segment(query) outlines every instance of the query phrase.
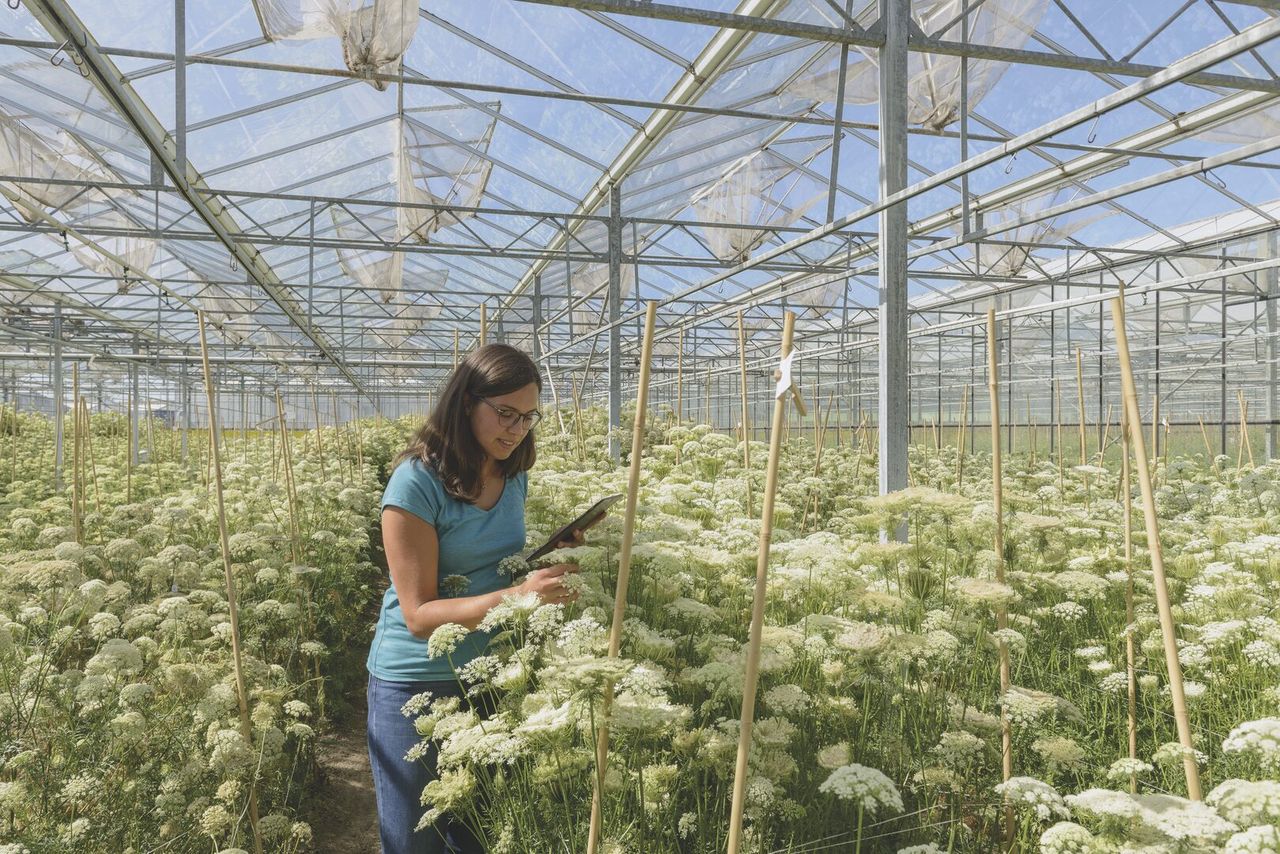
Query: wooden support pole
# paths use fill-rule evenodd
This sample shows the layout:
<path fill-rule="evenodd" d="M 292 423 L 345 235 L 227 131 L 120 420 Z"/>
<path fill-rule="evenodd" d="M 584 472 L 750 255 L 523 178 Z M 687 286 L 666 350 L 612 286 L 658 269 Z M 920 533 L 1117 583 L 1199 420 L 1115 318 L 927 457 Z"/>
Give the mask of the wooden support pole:
<path fill-rule="evenodd" d="M 98 514 L 102 513 L 100 490 L 96 467 L 96 459 L 93 446 L 93 435 L 87 401 L 82 400 L 84 411 L 84 421 L 86 433 L 86 453 L 89 463 L 93 485 L 95 502 L 95 509 Z"/>
<path fill-rule="evenodd" d="M 1217 466 L 1216 456 L 1213 454 L 1211 445 L 1207 437 L 1207 432 L 1202 417 L 1197 416 L 1200 430 L 1206 449 L 1207 461 L 1216 472 Z"/>
<path fill-rule="evenodd" d="M 1121 417 L 1122 449 L 1121 482 L 1124 528 L 1124 560 L 1126 572 L 1126 590 L 1125 595 L 1126 611 L 1125 651 L 1127 683 L 1127 708 L 1128 754 L 1130 759 L 1137 759 L 1137 682 L 1135 641 L 1132 628 L 1135 620 L 1134 599 L 1134 585 L 1132 561 L 1132 502 L 1130 428 L 1127 414 L 1122 406 Z M 1137 774 L 1130 774 L 1130 793 L 1137 793 Z"/>
<path fill-rule="evenodd" d="M 322 434 L 319 404 L 318 403 L 318 389 L 316 385 L 312 385 L 312 397 L 315 427 L 316 449 L 321 478 L 322 482 L 327 480 Z"/>
<path fill-rule="evenodd" d="M 759 670 L 770 548 L 782 433 L 788 396 L 785 392 L 776 396 L 770 435 L 770 449 L 766 472 L 757 562 L 757 567 L 744 687 L 727 848 L 727 854 L 740 854 L 749 753 Z M 784 359 L 791 353 L 795 319 L 794 313 L 786 311 L 779 359 Z"/>
<path fill-rule="evenodd" d="M 628 490 L 623 522 L 623 533 L 619 553 L 619 569 L 615 593 L 608 651 L 609 658 L 618 658 L 624 621 L 637 508 L 651 362 L 657 303 L 651 300 L 646 303 L 646 319 L 640 366 L 629 469 Z M 599 846 L 602 823 L 602 795 L 607 766 L 609 743 L 609 726 L 613 685 L 610 681 L 604 686 L 601 721 L 597 732 L 596 763 L 587 850 L 588 854 L 595 854 Z"/>
<path fill-rule="evenodd" d="M 453 369 L 456 370 L 459 363 L 459 331 L 456 327 L 453 331 Z"/>
<path fill-rule="evenodd" d="M 1134 455 L 1143 502 L 1149 552 L 1171 695 L 1180 743 L 1184 749 L 1184 767 L 1189 799 L 1201 800 L 1199 775 L 1187 710 L 1176 635 L 1164 568 L 1158 520 L 1132 370 L 1121 299 L 1111 299 L 1111 308 L 1122 377 L 1124 400 L 1134 447 Z"/>
<path fill-rule="evenodd" d="M 996 576 L 999 583 L 1005 583 L 1003 514 L 1002 467 L 1000 436 L 1000 416 L 996 321 L 994 309 L 989 308 L 987 315 L 988 359 L 988 382 L 991 418 L 993 504 L 995 520 L 993 545 L 996 558 Z M 1002 780 L 1007 783 L 1012 776 L 1011 725 L 1006 711 L 1002 707 L 1000 718 L 1001 736 Z M 998 644 L 1000 693 L 1002 697 L 1009 693 L 1011 681 L 1011 664 L 1007 642 L 1002 638 Z M 1005 821 L 1004 836 L 1006 844 L 1012 845 L 1014 838 L 1014 816 L 1012 804 L 1006 796 L 1004 815 Z M 996 610 L 997 628 L 1002 631 L 1008 627 L 1007 607 L 1001 603 Z"/>
<path fill-rule="evenodd" d="M 300 529 L 296 488 L 292 466 L 290 442 L 285 409 L 280 391 L 277 388 L 275 396 L 277 412 L 277 419 L 280 438 L 282 463 L 285 481 L 290 523 L 291 555 L 295 564 L 301 562 Z"/>
<path fill-rule="evenodd" d="M 212 379 L 206 339 L 204 313 L 197 311 L 197 318 L 211 434 L 213 440 L 211 444 L 219 533 L 219 540 L 227 595 L 234 670 L 240 716 L 240 730 L 247 745 L 253 746 L 253 729 L 249 714 L 248 697 L 243 671 L 236 586 L 231 564 L 228 528 L 224 503 L 222 473 L 218 435 L 218 420 L 216 406 L 216 392 Z M 257 782 L 251 779 L 249 787 L 249 816 L 256 854 L 263 854 L 262 841 L 258 823 Z"/>
<path fill-rule="evenodd" d="M 478 343 L 481 348 L 487 344 L 488 325 L 487 314 L 487 306 L 484 302 L 480 302 L 480 329 Z"/>
<path fill-rule="evenodd" d="M 966 427 L 970 387 L 967 383 L 963 388 L 959 419 L 958 438 L 957 481 L 958 488 L 963 488 L 963 479 L 967 432 Z"/>

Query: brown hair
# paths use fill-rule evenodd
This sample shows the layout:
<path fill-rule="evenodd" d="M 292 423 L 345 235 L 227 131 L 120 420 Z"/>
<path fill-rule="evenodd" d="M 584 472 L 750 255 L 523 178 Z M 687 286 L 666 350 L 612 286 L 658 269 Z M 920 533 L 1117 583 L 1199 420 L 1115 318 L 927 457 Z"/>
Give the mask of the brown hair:
<path fill-rule="evenodd" d="M 479 492 L 481 480 L 480 466 L 485 454 L 471 430 L 470 409 L 478 398 L 499 396 L 516 391 L 532 383 L 541 391 L 542 383 L 536 364 L 523 351 L 504 344 L 488 344 L 469 353 L 453 371 L 430 416 L 395 460 L 395 464 L 411 459 L 418 459 L 435 471 L 448 495 L 465 503 L 474 503 Z M 498 465 L 504 479 L 532 468 L 536 459 L 533 431 L 529 431 L 509 456 Z"/>

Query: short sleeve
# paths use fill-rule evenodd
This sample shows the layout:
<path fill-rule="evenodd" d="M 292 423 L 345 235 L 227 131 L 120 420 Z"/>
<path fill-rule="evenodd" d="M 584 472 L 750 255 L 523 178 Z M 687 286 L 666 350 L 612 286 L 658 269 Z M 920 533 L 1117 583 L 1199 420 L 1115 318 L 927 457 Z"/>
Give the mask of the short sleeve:
<path fill-rule="evenodd" d="M 515 479 L 513 479 L 521 494 L 522 498 L 527 500 L 528 490 L 528 471 L 523 471 L 516 474 Z"/>
<path fill-rule="evenodd" d="M 392 506 L 404 509 L 437 528 L 443 501 L 443 490 L 438 480 L 419 460 L 406 460 L 398 465 L 392 473 L 385 488 L 381 504 L 382 508 Z"/>

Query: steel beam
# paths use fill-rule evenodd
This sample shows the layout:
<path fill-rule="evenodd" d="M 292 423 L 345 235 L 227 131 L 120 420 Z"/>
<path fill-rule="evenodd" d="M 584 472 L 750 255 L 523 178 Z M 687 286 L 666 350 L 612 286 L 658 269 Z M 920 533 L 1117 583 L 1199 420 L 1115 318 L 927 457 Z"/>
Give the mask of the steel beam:
<path fill-rule="evenodd" d="M 79 46 L 82 60 L 95 84 L 147 144 L 153 154 L 164 166 L 178 190 L 241 266 L 327 359 L 341 372 L 358 392 L 369 396 L 359 378 L 342 364 L 341 358 L 302 314 L 273 270 L 258 251 L 247 248 L 235 239 L 239 229 L 233 217 L 219 204 L 209 202 L 199 190 L 205 189 L 202 178 L 188 163 L 185 171 L 179 171 L 174 143 L 147 106 L 130 85 L 122 81 L 122 75 L 111 60 L 99 51 L 97 42 L 64 0 L 27 0 L 28 9 L 53 37 L 67 39 Z"/>
<path fill-rule="evenodd" d="M 620 436 L 621 414 L 621 327 L 618 321 L 621 316 L 621 272 L 622 238 L 621 193 L 619 186 L 613 185 L 609 191 L 610 219 L 608 235 L 609 274 L 607 304 L 610 324 L 608 344 L 608 451 L 611 458 L 618 461 L 621 451 Z"/>
<path fill-rule="evenodd" d="M 878 338 L 878 393 L 879 491 L 881 495 L 907 487 L 908 410 L 909 402 L 909 356 L 907 342 L 907 203 L 904 199 L 893 205 L 886 201 L 901 193 L 907 182 L 907 34 L 910 17 L 909 0 L 880 0 L 881 19 L 884 23 L 885 42 L 879 53 L 879 121 L 882 128 L 879 149 L 879 230 L 880 234 Z M 906 522 L 887 534 L 905 542 Z"/>

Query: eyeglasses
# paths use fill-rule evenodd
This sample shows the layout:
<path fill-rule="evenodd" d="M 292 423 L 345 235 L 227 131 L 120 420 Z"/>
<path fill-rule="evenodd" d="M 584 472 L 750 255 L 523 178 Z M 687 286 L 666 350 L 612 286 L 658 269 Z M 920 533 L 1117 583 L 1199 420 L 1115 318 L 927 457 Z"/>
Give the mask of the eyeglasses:
<path fill-rule="evenodd" d="M 522 423 L 525 430 L 531 430 L 542 420 L 542 414 L 536 409 L 525 414 L 509 408 L 497 405 L 483 396 L 476 398 L 483 402 L 496 412 L 500 425 L 507 428 L 514 426 L 518 421 Z"/>

